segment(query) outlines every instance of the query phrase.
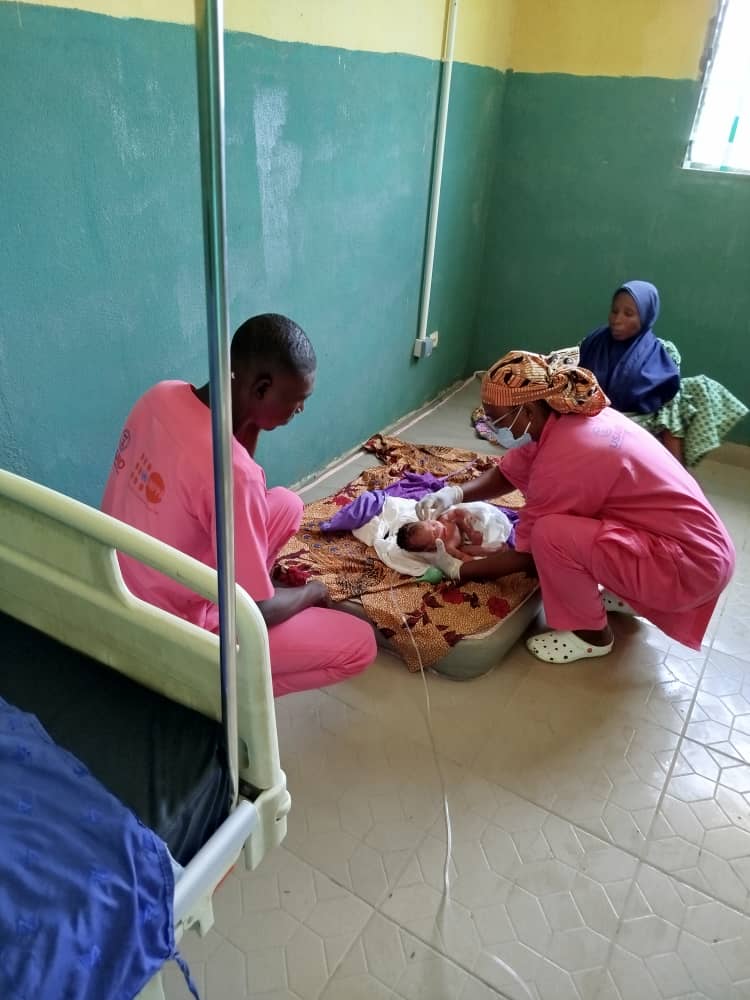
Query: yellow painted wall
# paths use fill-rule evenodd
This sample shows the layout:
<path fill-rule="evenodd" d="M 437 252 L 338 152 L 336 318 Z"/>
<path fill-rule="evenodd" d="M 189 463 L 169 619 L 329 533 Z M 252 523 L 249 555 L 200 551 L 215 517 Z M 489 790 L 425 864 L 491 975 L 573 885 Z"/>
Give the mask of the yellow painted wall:
<path fill-rule="evenodd" d="M 587 75 L 697 78 L 708 23 L 718 0 L 461 0 L 455 54 L 459 61 L 503 69 L 540 73 L 553 72 Z M 435 59 L 440 57 L 443 46 L 447 0 L 226 0 L 226 27 L 281 40 L 382 52 L 398 51 Z M 21 0 L 54 6 L 71 7 L 121 17 L 134 17 L 191 24 L 194 18 L 194 0 Z"/>
<path fill-rule="evenodd" d="M 624 76 L 649 76 L 665 78 L 696 78 L 699 74 L 699 64 L 705 41 L 708 24 L 717 6 L 717 0 L 517 0 L 515 5 L 511 56 L 513 69 L 535 73 L 555 72 L 583 75 Z"/>
<path fill-rule="evenodd" d="M 403 52 L 434 59 L 440 58 L 443 50 L 447 0 L 225 0 L 225 21 L 228 29 L 282 40 L 377 52 Z M 459 61 L 498 68 L 507 68 L 510 58 L 510 26 L 514 0 L 460 0 L 460 13 L 456 41 L 456 57 Z M 178 23 L 193 23 L 195 14 L 194 0 L 21 0 L 26 3 L 72 8 L 119 17 L 132 17 Z"/>

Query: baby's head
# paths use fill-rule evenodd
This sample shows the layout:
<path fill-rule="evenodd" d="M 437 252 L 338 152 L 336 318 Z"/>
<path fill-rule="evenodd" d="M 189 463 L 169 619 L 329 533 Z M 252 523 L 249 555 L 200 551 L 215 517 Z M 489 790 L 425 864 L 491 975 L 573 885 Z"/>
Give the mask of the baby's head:
<path fill-rule="evenodd" d="M 402 525 L 397 534 L 397 544 L 403 550 L 415 552 L 435 550 L 437 538 L 444 538 L 445 530 L 441 522 L 427 519 L 427 520 L 410 522 Z"/>

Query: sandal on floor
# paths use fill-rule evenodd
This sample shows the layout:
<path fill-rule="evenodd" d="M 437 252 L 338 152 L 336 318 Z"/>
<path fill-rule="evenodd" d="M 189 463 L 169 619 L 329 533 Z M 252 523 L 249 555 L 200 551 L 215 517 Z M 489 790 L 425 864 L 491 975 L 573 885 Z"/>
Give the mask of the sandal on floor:
<path fill-rule="evenodd" d="M 637 614 L 628 604 L 607 589 L 603 589 L 600 595 L 604 605 L 606 612 L 614 612 L 634 616 Z"/>
<path fill-rule="evenodd" d="M 597 646 L 585 642 L 571 631 L 553 630 L 529 638 L 526 642 L 527 649 L 539 659 L 546 662 L 558 664 L 572 662 L 580 659 L 606 656 L 613 649 L 613 641 L 603 646 Z"/>

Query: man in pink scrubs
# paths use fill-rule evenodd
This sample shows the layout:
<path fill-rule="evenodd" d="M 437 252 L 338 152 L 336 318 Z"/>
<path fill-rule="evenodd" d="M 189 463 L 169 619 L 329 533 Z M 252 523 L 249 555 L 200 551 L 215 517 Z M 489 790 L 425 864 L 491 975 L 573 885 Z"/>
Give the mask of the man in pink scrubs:
<path fill-rule="evenodd" d="M 538 573 L 547 621 L 552 630 L 530 638 L 526 645 L 536 657 L 555 664 L 608 654 L 614 645 L 606 611 L 629 611 L 645 617 L 670 636 L 692 648 L 699 649 L 719 597 L 732 576 L 736 552 L 727 531 L 691 474 L 651 435 L 611 407 L 592 373 L 579 367 L 553 371 L 540 355 L 514 350 L 498 361 L 484 376 L 481 398 L 489 421 L 502 428 L 509 450 L 489 472 L 463 487 L 448 486 L 419 502 L 418 516 L 432 518 L 456 502 L 492 499 L 518 487 L 527 499 L 516 530 L 516 550 L 461 563 L 440 551 L 435 562 L 445 573 L 463 581 L 525 571 Z"/>
<path fill-rule="evenodd" d="M 236 581 L 257 603 L 268 627 L 274 692 L 278 695 L 331 684 L 360 672 L 376 657 L 376 640 L 371 626 L 353 616 L 330 608 L 327 589 L 317 581 L 298 588 L 276 588 L 269 575 L 279 550 L 300 527 L 303 504 L 296 494 L 282 487 L 267 489 L 264 471 L 253 459 L 260 433 L 288 423 L 302 409 L 314 386 L 316 367 L 315 351 L 301 328 L 284 316 L 267 314 L 248 319 L 234 334 L 231 349 Z M 152 387 L 136 402 L 122 433 L 104 494 L 103 511 L 216 568 L 215 518 L 209 385 L 196 388 L 182 381 L 163 381 Z M 118 556 L 126 585 L 137 597 L 211 631 L 218 631 L 218 607 L 133 558 Z"/>

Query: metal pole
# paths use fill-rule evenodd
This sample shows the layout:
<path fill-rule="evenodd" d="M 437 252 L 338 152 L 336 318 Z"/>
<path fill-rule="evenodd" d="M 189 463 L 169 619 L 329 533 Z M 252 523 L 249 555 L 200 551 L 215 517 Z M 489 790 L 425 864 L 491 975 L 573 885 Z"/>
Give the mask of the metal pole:
<path fill-rule="evenodd" d="M 225 268 L 226 250 L 223 0 L 196 0 L 197 64 L 207 316 L 211 420 L 212 424 L 218 589 L 222 720 L 232 787 L 232 809 L 238 801 L 238 734 L 237 709 L 235 571 L 232 451 L 232 424 L 230 351 Z"/>
<path fill-rule="evenodd" d="M 449 0 L 449 7 L 445 54 L 441 71 L 435 147 L 428 218 L 428 227 L 422 281 L 419 322 L 417 340 L 422 341 L 426 340 L 435 251 L 446 134 L 458 9 L 458 0 Z M 417 352 L 415 344 L 415 356 L 420 356 Z"/>

